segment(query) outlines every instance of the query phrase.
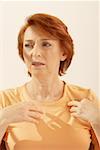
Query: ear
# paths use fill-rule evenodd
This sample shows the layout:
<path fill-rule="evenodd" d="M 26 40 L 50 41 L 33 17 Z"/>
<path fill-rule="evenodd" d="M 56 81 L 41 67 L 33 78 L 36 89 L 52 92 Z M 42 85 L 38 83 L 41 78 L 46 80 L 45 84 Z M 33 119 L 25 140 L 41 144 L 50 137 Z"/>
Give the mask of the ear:
<path fill-rule="evenodd" d="M 63 53 L 62 51 L 60 60 L 63 61 L 66 59 L 67 59 L 67 55 L 64 51 Z"/>

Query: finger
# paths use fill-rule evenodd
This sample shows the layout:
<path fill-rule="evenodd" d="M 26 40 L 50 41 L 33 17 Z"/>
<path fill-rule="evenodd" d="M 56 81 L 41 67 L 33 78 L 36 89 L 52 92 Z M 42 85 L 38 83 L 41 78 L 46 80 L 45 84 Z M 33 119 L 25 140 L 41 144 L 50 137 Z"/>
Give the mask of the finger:
<path fill-rule="evenodd" d="M 71 116 L 75 117 L 79 117 L 79 114 L 77 112 L 73 112 L 72 111 Z"/>
<path fill-rule="evenodd" d="M 76 109 L 72 109 L 76 111 L 72 111 L 71 114 L 72 114 L 76 113 L 74 114 L 78 116 L 78 117 L 82 115 L 82 110 L 80 108 L 76 107 Z"/>
<path fill-rule="evenodd" d="M 44 113 L 44 111 L 41 107 L 40 105 L 39 107 L 39 104 L 32 100 L 28 101 L 29 100 L 26 101 L 22 104 L 26 103 L 27 108 L 32 111 L 38 111 L 36 112 Z"/>
<path fill-rule="evenodd" d="M 42 114 L 44 113 L 43 109 L 39 107 L 33 106 L 29 106 L 28 109 L 30 111 L 38 112 Z"/>
<path fill-rule="evenodd" d="M 27 116 L 25 121 L 26 121 L 37 124 L 39 123 L 39 120 L 36 119 L 32 117 L 28 116 Z"/>
<path fill-rule="evenodd" d="M 42 119 L 43 115 L 40 115 L 40 113 L 30 112 L 29 112 L 28 116 L 36 119 Z"/>
<path fill-rule="evenodd" d="M 70 106 L 79 106 L 79 103 L 81 102 L 75 101 L 70 101 L 70 103 L 69 101 L 67 105 Z"/>
<path fill-rule="evenodd" d="M 37 112 L 38 113 L 43 114 L 45 113 L 41 110 L 36 108 L 29 108 L 29 111 Z"/>
<path fill-rule="evenodd" d="M 77 112 L 78 108 L 73 106 L 70 108 L 70 112 Z"/>

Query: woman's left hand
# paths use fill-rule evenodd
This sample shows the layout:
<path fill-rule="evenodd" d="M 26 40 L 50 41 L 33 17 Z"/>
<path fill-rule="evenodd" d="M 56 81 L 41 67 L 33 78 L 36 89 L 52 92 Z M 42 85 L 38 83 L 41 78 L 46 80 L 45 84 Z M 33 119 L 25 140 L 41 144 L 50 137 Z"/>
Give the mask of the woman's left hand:
<path fill-rule="evenodd" d="M 85 121 L 88 121 L 91 125 L 92 123 L 94 124 L 98 123 L 99 119 L 99 107 L 97 103 L 94 103 L 94 102 L 87 99 L 84 99 L 80 101 L 81 102 L 75 100 L 68 102 L 68 105 L 70 108 L 71 115 L 77 118 L 81 119 Z"/>

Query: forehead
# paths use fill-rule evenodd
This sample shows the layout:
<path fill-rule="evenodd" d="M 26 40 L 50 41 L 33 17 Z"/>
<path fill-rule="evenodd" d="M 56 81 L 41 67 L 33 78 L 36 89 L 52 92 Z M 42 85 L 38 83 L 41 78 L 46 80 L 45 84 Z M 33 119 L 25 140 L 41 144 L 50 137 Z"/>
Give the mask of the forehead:
<path fill-rule="evenodd" d="M 45 38 L 43 39 L 47 38 L 51 39 L 55 39 L 50 33 L 42 29 L 41 28 L 34 25 L 32 25 L 28 27 L 27 28 L 24 35 L 24 40 L 29 39 L 33 39 L 38 37 L 39 38 Z"/>

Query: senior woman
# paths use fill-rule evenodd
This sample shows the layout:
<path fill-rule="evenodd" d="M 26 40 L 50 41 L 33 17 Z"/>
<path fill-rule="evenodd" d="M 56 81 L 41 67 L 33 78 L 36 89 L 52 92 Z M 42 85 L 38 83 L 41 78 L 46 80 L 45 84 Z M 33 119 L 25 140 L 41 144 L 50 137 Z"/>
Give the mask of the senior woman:
<path fill-rule="evenodd" d="M 99 132 L 100 125 L 99 122 L 99 107 L 97 99 L 94 93 L 90 89 L 86 89 L 79 86 L 73 85 L 60 80 L 59 76 L 63 75 L 70 65 L 73 55 L 73 41 L 70 35 L 69 35 L 67 26 L 59 19 L 53 16 L 46 14 L 34 14 L 28 18 L 26 22 L 19 32 L 18 41 L 18 46 L 19 54 L 22 59 L 26 65 L 30 76 L 31 80 L 23 85 L 12 89 L 8 89 L 0 92 L 0 135 L 1 149 L 5 150 L 4 149 L 4 145 L 7 150 L 60 150 L 89 150 L 89 148 L 97 150 L 99 147 L 100 130 Z"/>

